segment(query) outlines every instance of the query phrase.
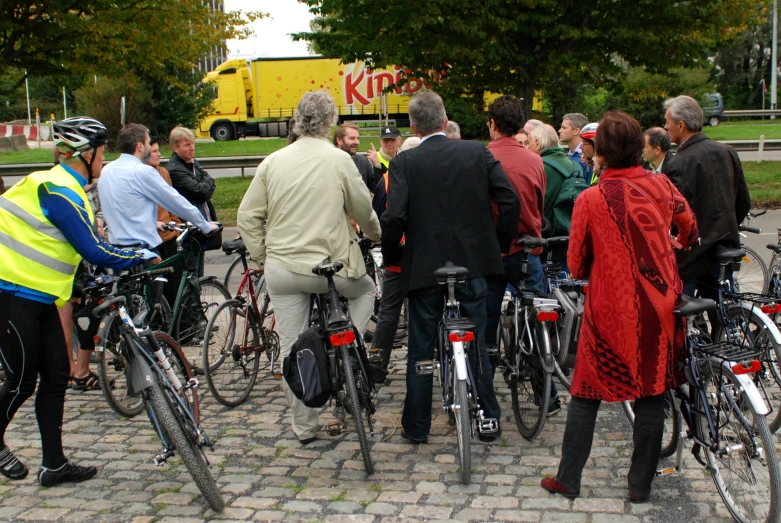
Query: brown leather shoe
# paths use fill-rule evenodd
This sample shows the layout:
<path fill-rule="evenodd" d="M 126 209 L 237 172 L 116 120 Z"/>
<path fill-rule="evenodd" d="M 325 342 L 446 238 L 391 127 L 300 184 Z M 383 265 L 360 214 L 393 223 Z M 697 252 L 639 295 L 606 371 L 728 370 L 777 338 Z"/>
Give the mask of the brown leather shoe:
<path fill-rule="evenodd" d="M 549 477 L 541 479 L 541 487 L 551 493 L 556 494 L 560 494 L 565 497 L 572 499 L 579 497 L 579 491 L 576 491 L 563 486 L 557 482 L 555 477 Z"/>
<path fill-rule="evenodd" d="M 406 432 L 404 428 L 402 428 L 400 433 L 403 438 L 414 444 L 426 444 L 427 442 L 427 438 L 421 439 L 417 439 L 409 437 Z"/>

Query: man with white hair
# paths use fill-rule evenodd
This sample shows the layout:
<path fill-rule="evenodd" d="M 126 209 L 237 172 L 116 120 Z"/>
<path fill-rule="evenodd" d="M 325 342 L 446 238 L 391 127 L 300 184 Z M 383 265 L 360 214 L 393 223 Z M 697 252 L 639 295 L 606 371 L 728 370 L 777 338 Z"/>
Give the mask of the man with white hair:
<path fill-rule="evenodd" d="M 446 132 L 447 137 L 450 139 L 456 139 L 461 140 L 461 133 L 460 126 L 454 121 L 448 121 Z"/>
<path fill-rule="evenodd" d="M 402 265 L 401 284 L 409 299 L 409 337 L 405 400 L 401 422 L 403 437 L 414 443 L 426 442 L 430 434 L 433 376 L 416 374 L 416 363 L 432 360 L 438 334 L 437 326 L 443 311 L 443 286 L 438 284 L 435 271 L 449 262 L 467 269 L 469 273 L 464 285 L 456 285 L 456 297 L 466 315 L 476 327 L 476 349 L 468 352 L 485 418 L 500 422 L 501 412 L 493 386 L 493 378 L 485 344 L 487 277 L 504 273 L 501 252 L 508 252 L 518 227 L 520 204 L 515 191 L 498 161 L 480 142 L 446 139 L 447 118 L 442 99 L 433 91 L 425 91 L 413 97 L 409 104 L 411 128 L 421 139 L 421 145 L 398 156 L 391 161 L 387 209 L 382 216 L 383 232 L 382 250 L 385 264 Z M 500 429 L 493 433 L 481 432 L 477 435 L 484 441 L 492 441 L 502 433 Z M 496 222 L 492 215 L 492 203 L 497 206 Z M 400 245 L 403 235 L 406 239 L 404 248 Z"/>
<path fill-rule="evenodd" d="M 333 278 L 337 291 L 348 300 L 351 318 L 361 334 L 366 330 L 372 311 L 376 292 L 374 282 L 367 274 L 356 234 L 348 218 L 353 217 L 367 238 L 378 242 L 380 238 L 379 222 L 372 208 L 369 192 L 351 158 L 328 141 L 328 135 L 337 118 L 336 105 L 326 92 L 306 92 L 297 108 L 294 131 L 299 137 L 295 142 L 269 156 L 259 165 L 254 178 L 238 209 L 238 229 L 253 259 L 265 272 L 269 294 L 274 307 L 277 332 L 280 338 L 280 357 L 286 357 L 297 338 L 309 325 L 310 294 L 328 292 L 326 279 L 312 274 L 312 268 L 318 265 L 327 257 L 342 263 L 345 267 Z M 320 409 L 306 407 L 284 381 L 287 404 L 293 407 L 293 430 L 302 445 L 315 441 Z"/>
<path fill-rule="evenodd" d="M 750 210 L 750 197 L 738 155 L 732 147 L 711 140 L 701 131 L 704 120 L 703 112 L 697 101 L 688 96 L 679 96 L 665 101 L 665 126 L 672 142 L 679 144 L 676 155 L 663 163 L 662 170 L 686 199 L 697 217 L 701 243 L 688 251 L 676 251 L 680 276 L 684 284 L 684 294 L 691 295 L 698 290 L 701 297 L 713 299 L 717 297 L 720 266 L 715 258 L 719 246 L 737 249 L 741 247 L 738 226 Z"/>

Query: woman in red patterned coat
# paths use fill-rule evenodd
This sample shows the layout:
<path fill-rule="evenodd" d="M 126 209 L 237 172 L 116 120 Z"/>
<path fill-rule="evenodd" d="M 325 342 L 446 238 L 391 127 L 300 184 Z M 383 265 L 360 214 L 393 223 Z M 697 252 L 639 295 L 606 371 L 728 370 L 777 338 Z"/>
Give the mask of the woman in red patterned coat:
<path fill-rule="evenodd" d="M 671 224 L 675 223 L 680 231 L 677 240 L 686 248 L 699 241 L 696 220 L 685 199 L 667 178 L 644 170 L 640 165 L 644 137 L 638 122 L 624 113 L 611 111 L 602 115 L 596 137 L 596 154 L 604 168 L 598 185 L 583 192 L 574 207 L 568 257 L 572 278 L 588 278 L 589 285 L 571 390 L 572 394 L 562 447 L 562 457 L 556 478 L 543 478 L 542 485 L 546 490 L 572 497 L 579 495 L 582 473 L 591 449 L 596 417 L 601 401 L 635 400 L 634 450 L 628 477 L 630 501 L 640 502 L 648 500 L 660 453 L 664 421 L 663 393 L 676 382 L 673 362 L 683 357 L 683 339 L 681 326 L 672 313 L 682 288 L 670 235 Z"/>

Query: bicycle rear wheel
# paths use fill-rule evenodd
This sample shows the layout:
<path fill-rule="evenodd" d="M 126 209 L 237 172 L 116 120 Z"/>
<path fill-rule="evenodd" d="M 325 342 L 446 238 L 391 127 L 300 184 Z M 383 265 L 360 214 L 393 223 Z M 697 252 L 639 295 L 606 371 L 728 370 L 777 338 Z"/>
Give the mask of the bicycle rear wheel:
<path fill-rule="evenodd" d="M 237 255 L 231 263 L 223 279 L 223 283 L 226 288 L 238 290 L 243 271 L 243 266 L 241 260 L 242 256 Z"/>
<path fill-rule="evenodd" d="M 212 278 L 207 277 L 199 280 L 197 288 L 189 282 L 184 290 L 181 301 L 180 309 L 176 315 L 172 332 L 172 336 L 176 342 L 180 344 L 183 352 L 192 366 L 203 358 L 201 354 L 205 331 L 214 310 L 222 303 L 231 299 L 230 293 L 223 284 Z"/>
<path fill-rule="evenodd" d="M 675 454 L 680 436 L 682 420 L 680 412 L 676 406 L 674 394 L 672 390 L 667 390 L 664 394 L 664 405 L 665 413 L 664 430 L 660 457 L 663 458 L 669 457 Z M 633 407 L 635 401 L 623 401 L 622 404 L 623 409 L 631 425 L 634 426 L 635 417 Z"/>
<path fill-rule="evenodd" d="M 517 427 L 521 435 L 527 440 L 531 440 L 539 435 L 544 426 L 550 402 L 551 382 L 552 373 L 544 371 L 537 350 L 533 348 L 531 354 L 526 354 L 521 351 L 521 344 L 527 343 L 524 339 L 529 335 L 525 328 L 520 335 L 514 350 L 515 365 L 518 371 L 516 375 L 511 376 L 511 381 L 510 385 L 513 411 Z M 532 324 L 532 328 L 536 328 L 538 324 Z"/>
<path fill-rule="evenodd" d="M 706 447 L 707 461 L 715 484 L 727 508 L 735 520 L 742 523 L 755 522 L 778 522 L 781 517 L 781 490 L 781 473 L 778 459 L 774 446 L 774 439 L 770 432 L 766 417 L 757 413 L 746 395 L 745 391 L 733 373 L 723 367 L 714 369 L 706 363 L 701 372 L 710 411 L 718 428 L 718 440 L 714 442 L 717 447 L 716 452 Z M 745 417 L 746 423 L 741 422 L 741 416 Z"/>
<path fill-rule="evenodd" d="M 126 356 L 125 341 L 121 334 L 120 321 L 116 316 L 106 315 L 99 320 L 105 324 L 99 332 L 103 349 L 102 355 L 97 367 L 97 372 L 102 391 L 110 407 L 118 414 L 124 417 L 134 417 L 144 410 L 144 404 L 141 397 L 133 397 L 128 394 L 128 384 L 125 373 L 128 363 Z"/>
<path fill-rule="evenodd" d="M 362 412 L 361 403 L 359 398 L 352 366 L 349 350 L 347 345 L 342 345 L 341 349 L 342 371 L 344 379 L 344 383 L 347 405 L 355 423 L 357 433 L 362 456 L 365 468 L 367 474 L 373 474 L 374 469 L 370 454 L 370 450 L 362 416 Z"/>
<path fill-rule="evenodd" d="M 769 272 L 766 263 L 760 254 L 756 251 L 745 245 L 741 245 L 741 249 L 746 253 L 741 262 L 740 270 L 733 274 L 736 289 L 742 293 L 763 293 L 767 287 L 769 280 Z"/>
<path fill-rule="evenodd" d="M 771 432 L 776 432 L 781 426 L 781 348 L 763 321 L 752 312 L 740 306 L 732 306 L 727 309 L 727 326 L 720 326 L 720 333 L 718 339 L 727 339 L 727 330 L 730 331 L 732 340 L 737 343 L 763 350 L 762 369 L 752 376 L 760 391 L 764 391 L 765 398 L 772 410 L 767 419 Z"/>
<path fill-rule="evenodd" d="M 453 380 L 454 403 L 453 405 L 458 443 L 459 474 L 461 482 L 466 485 L 470 483 L 471 477 L 471 433 L 469 401 L 468 397 L 466 380 L 461 380 L 457 374 L 457 368 L 453 360 L 451 366 L 452 371 L 450 374 Z"/>
<path fill-rule="evenodd" d="M 224 509 L 224 501 L 196 440 L 192 436 L 188 437 L 187 432 L 182 426 L 159 383 L 154 383 L 148 390 L 150 401 L 155 414 L 162 428 L 171 439 L 174 446 L 181 457 L 196 484 L 211 508 L 218 513 Z"/>
<path fill-rule="evenodd" d="M 259 369 L 260 354 L 263 349 L 261 342 L 261 335 L 252 310 L 235 300 L 230 300 L 218 305 L 207 326 L 202 353 L 202 363 L 207 384 L 213 396 L 220 404 L 230 407 L 238 406 L 248 398 L 255 384 Z"/>

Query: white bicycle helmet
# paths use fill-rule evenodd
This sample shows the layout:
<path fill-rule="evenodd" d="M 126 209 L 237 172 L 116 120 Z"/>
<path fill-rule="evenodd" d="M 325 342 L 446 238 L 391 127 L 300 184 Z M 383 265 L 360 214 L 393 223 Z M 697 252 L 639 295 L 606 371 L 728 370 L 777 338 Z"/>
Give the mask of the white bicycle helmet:
<path fill-rule="evenodd" d="M 81 116 L 70 118 L 53 123 L 53 137 L 55 145 L 61 155 L 67 159 L 78 157 L 87 168 L 90 183 L 92 179 L 92 165 L 96 156 L 93 152 L 98 148 L 106 144 L 108 140 L 108 131 L 104 124 L 92 118 Z M 93 151 L 92 157 L 89 162 L 81 155 L 88 151 Z"/>
<path fill-rule="evenodd" d="M 588 140 L 593 144 L 595 140 L 596 133 L 599 125 L 598 123 L 589 123 L 582 128 L 579 136 L 584 140 Z"/>

